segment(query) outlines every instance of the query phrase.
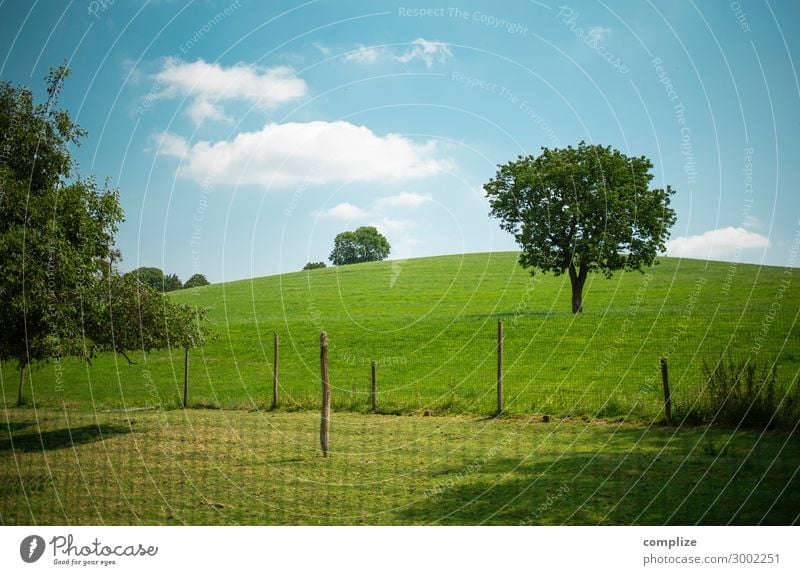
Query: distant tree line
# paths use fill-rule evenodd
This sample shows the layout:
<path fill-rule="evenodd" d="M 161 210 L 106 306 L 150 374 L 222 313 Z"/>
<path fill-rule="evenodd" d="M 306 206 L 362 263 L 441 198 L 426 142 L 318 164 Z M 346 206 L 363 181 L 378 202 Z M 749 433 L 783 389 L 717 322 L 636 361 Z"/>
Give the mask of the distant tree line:
<path fill-rule="evenodd" d="M 186 283 L 182 283 L 177 274 L 165 274 L 161 269 L 153 267 L 140 267 L 124 275 L 135 279 L 140 283 L 148 286 L 159 292 L 168 292 L 178 290 L 210 285 L 210 283 L 204 275 L 200 273 L 196 273 L 189 278 Z"/>

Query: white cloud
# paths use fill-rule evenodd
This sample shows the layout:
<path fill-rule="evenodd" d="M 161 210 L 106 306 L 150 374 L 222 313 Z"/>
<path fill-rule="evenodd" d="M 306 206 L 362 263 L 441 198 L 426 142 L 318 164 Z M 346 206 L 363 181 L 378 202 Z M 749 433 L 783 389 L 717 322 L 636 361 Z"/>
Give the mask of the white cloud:
<path fill-rule="evenodd" d="M 742 226 L 749 229 L 754 228 L 758 229 L 762 227 L 762 224 L 758 218 L 747 213 L 743 219 Z"/>
<path fill-rule="evenodd" d="M 435 141 L 420 143 L 398 134 L 377 135 L 367 128 L 342 121 L 332 122 L 315 121 L 306 123 L 267 124 L 260 131 L 239 133 L 232 140 L 200 141 L 190 146 L 180 137 L 171 134 L 163 135 L 170 145 L 160 149 L 160 154 L 183 157 L 178 175 L 200 181 L 210 172 L 220 184 L 250 184 L 268 187 L 287 187 L 300 184 L 328 184 L 334 182 L 391 182 L 431 176 L 452 168 L 452 161 L 438 157 L 438 147 Z"/>
<path fill-rule="evenodd" d="M 605 39 L 612 32 L 610 28 L 598 26 L 592 26 L 588 31 L 587 35 L 589 39 L 599 42 Z"/>
<path fill-rule="evenodd" d="M 394 219 L 388 216 L 384 216 L 379 219 L 369 224 L 374 226 L 387 235 L 393 235 L 406 234 L 413 228 L 417 227 L 417 223 L 413 220 L 403 219 L 405 220 Z"/>
<path fill-rule="evenodd" d="M 214 120 L 226 123 L 232 123 L 233 119 L 225 114 L 224 109 L 220 106 L 204 98 L 198 97 L 188 106 L 187 113 L 192 120 L 197 124 L 207 119 Z"/>
<path fill-rule="evenodd" d="M 401 192 L 400 194 L 377 199 L 375 204 L 383 208 L 414 208 L 426 202 L 432 201 L 432 196 L 429 194 L 420 194 L 409 192 Z"/>
<path fill-rule="evenodd" d="M 322 218 L 331 218 L 345 220 L 351 220 L 364 217 L 369 214 L 357 206 L 356 206 L 347 202 L 344 202 L 332 207 L 327 210 L 319 212 L 315 215 Z"/>
<path fill-rule="evenodd" d="M 397 60 L 403 63 L 408 63 L 415 59 L 419 59 L 423 60 L 428 68 L 431 68 L 434 62 L 445 63 L 452 55 L 449 45 L 443 42 L 435 41 L 430 41 L 420 38 L 412 42 L 412 48 L 397 58 Z"/>
<path fill-rule="evenodd" d="M 330 55 L 331 51 L 332 50 L 328 47 L 319 43 L 315 42 L 311 44 L 313 45 L 312 46 L 321 52 L 324 56 Z"/>
<path fill-rule="evenodd" d="M 373 64 L 385 60 L 393 60 L 406 64 L 418 59 L 423 61 L 429 69 L 436 63 L 444 63 L 452 57 L 452 53 L 448 44 L 440 41 L 431 41 L 421 38 L 411 41 L 411 48 L 399 53 L 395 50 L 379 46 L 368 46 L 360 45 L 353 51 L 344 56 L 344 61 L 351 61 L 361 64 Z"/>
<path fill-rule="evenodd" d="M 189 149 L 186 142 L 183 138 L 167 132 L 156 134 L 151 138 L 156 147 L 159 154 L 161 154 L 180 158 L 185 156 Z"/>
<path fill-rule="evenodd" d="M 769 246 L 768 238 L 759 234 L 740 227 L 726 227 L 708 231 L 698 235 L 678 237 L 668 242 L 666 252 L 668 256 L 696 258 L 701 259 L 723 259 L 738 255 L 739 251 L 753 249 L 762 249 Z"/>
<path fill-rule="evenodd" d="M 383 57 L 387 52 L 377 47 L 369 47 L 360 45 L 357 49 L 343 56 L 345 61 L 353 61 L 362 64 L 373 64 Z"/>
<path fill-rule="evenodd" d="M 187 63 L 171 58 L 166 60 L 163 68 L 154 78 L 163 89 L 159 94 L 159 98 L 187 96 L 191 101 L 187 112 L 194 121 L 202 120 L 204 110 L 211 119 L 227 119 L 218 104 L 226 100 L 242 100 L 265 109 L 273 109 L 282 104 L 296 100 L 305 96 L 307 92 L 307 86 L 304 80 L 297 77 L 294 69 L 289 66 L 280 66 L 267 68 L 241 63 L 226 68 L 218 63 L 208 63 L 201 59 L 191 63 Z"/>

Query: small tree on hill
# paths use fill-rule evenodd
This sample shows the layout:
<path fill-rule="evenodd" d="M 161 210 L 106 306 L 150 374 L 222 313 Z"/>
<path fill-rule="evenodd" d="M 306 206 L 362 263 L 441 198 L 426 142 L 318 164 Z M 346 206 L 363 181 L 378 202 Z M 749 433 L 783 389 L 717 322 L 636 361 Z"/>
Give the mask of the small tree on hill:
<path fill-rule="evenodd" d="M 525 156 L 499 167 L 495 178 L 483 186 L 491 207 L 491 215 L 500 219 L 502 228 L 513 234 L 522 251 L 519 262 L 525 267 L 559 275 L 566 271 L 571 279 L 573 313 L 581 313 L 583 287 L 590 271 L 599 271 L 609 278 L 615 270 L 638 270 L 653 264 L 657 253 L 662 252 L 676 217 L 669 204 L 673 189 L 650 189 L 652 163 L 645 157 L 629 157 L 609 147 L 580 143 L 577 148 L 544 149 L 538 157 Z"/>
<path fill-rule="evenodd" d="M 326 262 L 321 261 L 319 262 L 309 262 L 303 267 L 303 271 L 326 268 L 327 267 L 325 263 Z"/>
<path fill-rule="evenodd" d="M 391 251 L 391 247 L 387 239 L 373 226 L 362 226 L 352 232 L 348 231 L 338 234 L 335 239 L 333 250 L 328 259 L 335 265 L 342 265 L 374 261 L 380 261 L 386 259 Z"/>
<path fill-rule="evenodd" d="M 207 279 L 205 275 L 200 273 L 196 273 L 189 278 L 183 285 L 184 289 L 199 287 L 203 286 L 210 285 L 210 283 Z"/>

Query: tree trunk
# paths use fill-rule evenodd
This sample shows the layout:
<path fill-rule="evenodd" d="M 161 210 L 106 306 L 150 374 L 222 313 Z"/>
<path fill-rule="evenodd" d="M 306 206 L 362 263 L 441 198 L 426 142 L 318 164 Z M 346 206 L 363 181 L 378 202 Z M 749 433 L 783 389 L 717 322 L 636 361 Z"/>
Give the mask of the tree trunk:
<path fill-rule="evenodd" d="M 588 272 L 586 265 L 581 265 L 577 271 L 574 264 L 570 263 L 568 269 L 572 290 L 572 312 L 573 314 L 582 312 L 582 292 Z"/>

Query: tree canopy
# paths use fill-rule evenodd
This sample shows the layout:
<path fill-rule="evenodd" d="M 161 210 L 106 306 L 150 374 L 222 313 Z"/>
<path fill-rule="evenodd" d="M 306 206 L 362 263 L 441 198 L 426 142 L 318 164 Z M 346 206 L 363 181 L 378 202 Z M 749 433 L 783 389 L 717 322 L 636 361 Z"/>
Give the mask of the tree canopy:
<path fill-rule="evenodd" d="M 589 272 L 598 271 L 609 277 L 617 270 L 639 270 L 654 263 L 657 254 L 664 251 L 670 228 L 675 223 L 675 213 L 669 204 L 674 191 L 668 186 L 664 189 L 650 189 L 652 163 L 645 156 L 630 157 L 608 146 L 581 144 L 576 147 L 543 149 L 539 156 L 523 156 L 498 167 L 495 178 L 484 185 L 493 216 L 499 219 L 501 227 L 513 234 L 521 249 L 520 263 L 532 271 L 552 272 L 556 275 L 567 272 L 571 280 L 573 313 L 582 312 L 583 287 Z"/>
<path fill-rule="evenodd" d="M 303 268 L 303 271 L 308 271 L 310 270 L 326 268 L 327 267 L 324 261 L 321 261 L 317 262 L 307 262 Z"/>
<path fill-rule="evenodd" d="M 153 267 L 140 267 L 126 274 L 135 278 L 141 283 L 159 291 L 167 292 L 182 289 L 183 285 L 179 277 L 175 274 L 165 274 L 161 269 Z"/>
<path fill-rule="evenodd" d="M 159 294 L 154 294 L 120 277 L 113 264 L 121 258 L 114 246 L 114 234 L 123 217 L 118 191 L 89 177 L 77 176 L 78 167 L 68 151 L 70 145 L 78 145 L 87 134 L 73 121 L 67 111 L 58 109 L 58 96 L 70 70 L 65 65 L 52 69 L 47 78 L 47 102 L 37 104 L 30 89 L 7 82 L 0 83 L 0 240 L 0 356 L 0 361 L 15 360 L 21 368 L 37 361 L 66 356 L 91 357 L 95 351 L 106 349 L 120 352 L 180 345 L 193 346 L 203 340 L 197 321 L 203 313 L 176 304 Z M 138 330 L 139 338 L 122 334 L 124 330 Z"/>
<path fill-rule="evenodd" d="M 194 273 L 183 285 L 184 289 L 199 287 L 207 285 L 210 285 L 210 283 L 204 274 L 200 273 Z"/>
<path fill-rule="evenodd" d="M 386 259 L 390 253 L 391 247 L 387 239 L 373 226 L 363 226 L 353 231 L 348 231 L 340 233 L 336 236 L 333 249 L 328 260 L 335 265 L 342 265 L 374 261 L 380 261 Z"/>

